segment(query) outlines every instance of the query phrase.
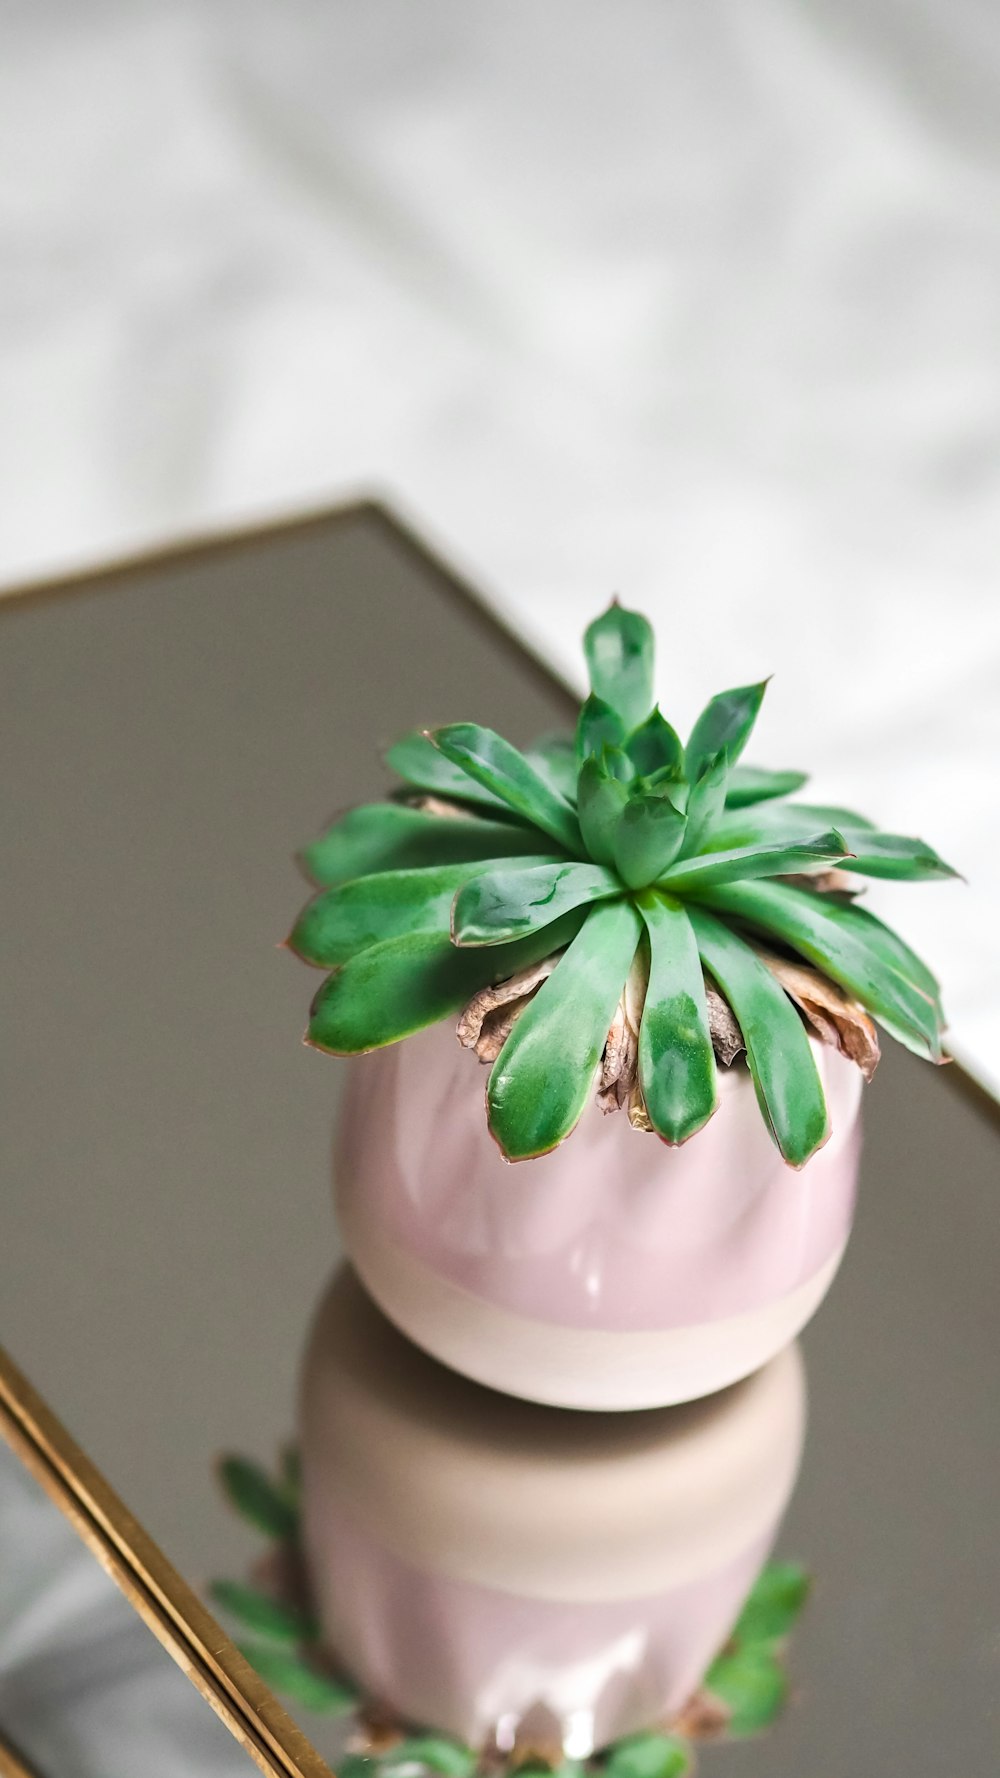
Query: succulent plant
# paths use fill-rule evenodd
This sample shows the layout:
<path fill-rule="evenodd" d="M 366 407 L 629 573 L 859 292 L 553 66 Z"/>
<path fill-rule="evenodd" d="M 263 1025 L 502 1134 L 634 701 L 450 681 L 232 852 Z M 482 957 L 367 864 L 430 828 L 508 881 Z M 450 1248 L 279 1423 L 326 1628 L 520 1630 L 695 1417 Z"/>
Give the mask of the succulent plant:
<path fill-rule="evenodd" d="M 387 763 L 403 784 L 391 799 L 350 810 L 304 852 L 304 865 L 321 890 L 302 912 L 288 942 L 302 959 L 332 971 L 314 998 L 306 1041 L 327 1052 L 354 1054 L 384 1046 L 459 1012 L 459 1038 L 492 1064 L 486 1094 L 488 1127 L 510 1161 L 544 1155 L 570 1134 L 595 1088 L 605 1110 L 624 1106 L 632 1123 L 672 1145 L 686 1141 L 705 1125 L 718 1104 L 717 1065 L 744 1049 L 763 1117 L 784 1159 L 801 1167 L 828 1136 L 828 1113 L 807 1026 L 854 1057 L 869 1076 L 879 1053 L 872 1018 L 913 1052 L 939 1062 L 943 1024 L 938 982 L 901 937 L 853 900 L 859 876 L 930 880 L 955 874 L 925 842 L 881 831 L 851 810 L 788 800 L 806 783 L 804 773 L 760 769 L 741 763 L 768 682 L 735 688 L 710 699 L 684 745 L 653 702 L 653 634 L 645 618 L 614 604 L 587 628 L 584 645 L 592 684 L 572 737 L 548 737 L 523 753 L 489 729 L 466 722 L 408 735 L 388 750 Z"/>

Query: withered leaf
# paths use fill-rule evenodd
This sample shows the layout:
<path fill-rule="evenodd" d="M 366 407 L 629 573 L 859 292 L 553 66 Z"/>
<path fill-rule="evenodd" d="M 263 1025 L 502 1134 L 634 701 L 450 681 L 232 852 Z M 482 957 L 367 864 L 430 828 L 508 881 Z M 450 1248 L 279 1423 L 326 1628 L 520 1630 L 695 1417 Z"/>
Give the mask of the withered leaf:
<path fill-rule="evenodd" d="M 646 1133 L 655 1133 L 647 1109 L 638 1079 L 636 1079 L 628 1098 L 627 1110 L 628 1120 L 632 1127 Z"/>
<path fill-rule="evenodd" d="M 458 1040 L 464 1047 L 475 1050 L 481 1061 L 493 1063 L 497 1057 L 519 1014 L 557 964 L 563 952 L 559 951 L 497 984 L 485 987 L 475 994 L 461 1013 L 456 1029 Z"/>
<path fill-rule="evenodd" d="M 605 1114 L 619 1109 L 626 1103 L 636 1074 L 638 1050 L 637 1034 L 628 1019 L 623 998 L 619 1003 L 606 1043 L 596 1101 Z"/>
<path fill-rule="evenodd" d="M 713 984 L 706 980 L 705 985 L 709 1030 L 716 1059 L 719 1063 L 728 1068 L 738 1054 L 746 1048 L 741 1030 L 729 1004 Z"/>
<path fill-rule="evenodd" d="M 879 1041 L 874 1023 L 862 1007 L 819 970 L 793 962 L 755 945 L 759 955 L 818 1036 L 858 1065 L 867 1081 L 871 1080 L 880 1057 Z"/>
<path fill-rule="evenodd" d="M 606 1041 L 597 1096 L 597 1102 L 605 1114 L 624 1108 L 628 1103 L 635 1088 L 638 1063 L 638 1034 L 648 979 L 648 964 L 640 950 L 633 962 Z"/>
<path fill-rule="evenodd" d="M 822 870 L 812 873 L 807 872 L 791 873 L 777 877 L 773 881 L 796 887 L 803 888 L 825 894 L 838 894 L 853 898 L 863 892 L 863 886 L 854 875 L 834 867 L 827 870 Z"/>
<path fill-rule="evenodd" d="M 716 1739 L 725 1733 L 729 1722 L 729 1712 L 720 1700 L 705 1691 L 695 1693 L 671 1725 L 672 1732 L 689 1740 L 702 1741 Z"/>
<path fill-rule="evenodd" d="M 408 806 L 433 816 L 458 819 L 467 819 L 471 817 L 472 810 L 458 805 L 445 799 L 430 794 L 411 797 L 406 799 Z"/>

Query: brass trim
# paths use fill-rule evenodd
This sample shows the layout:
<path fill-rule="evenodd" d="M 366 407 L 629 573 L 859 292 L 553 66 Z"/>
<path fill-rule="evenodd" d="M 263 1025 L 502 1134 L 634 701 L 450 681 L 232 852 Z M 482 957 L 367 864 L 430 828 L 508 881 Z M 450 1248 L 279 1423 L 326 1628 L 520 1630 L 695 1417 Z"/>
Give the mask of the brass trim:
<path fill-rule="evenodd" d="M 67 1519 L 149 1628 L 268 1778 L 333 1778 L 329 1768 L 228 1637 L 4 1351 L 0 1347 L 0 1433 Z M 17 1765 L 10 1766 L 14 1778 L 21 1778 Z"/>
<path fill-rule="evenodd" d="M 6 1736 L 0 1726 L 0 1778 L 44 1778 L 37 1765 L 29 1764 L 25 1757 Z"/>
<path fill-rule="evenodd" d="M 304 510 L 268 520 L 196 530 L 171 541 L 95 560 L 65 573 L 42 574 L 22 581 L 0 582 L 0 617 L 6 609 L 19 609 L 29 603 L 81 593 L 142 574 L 169 570 L 190 563 L 197 563 L 217 553 L 251 547 L 295 532 L 306 532 L 356 520 L 375 510 L 382 510 L 377 499 L 363 495 L 340 504 Z"/>

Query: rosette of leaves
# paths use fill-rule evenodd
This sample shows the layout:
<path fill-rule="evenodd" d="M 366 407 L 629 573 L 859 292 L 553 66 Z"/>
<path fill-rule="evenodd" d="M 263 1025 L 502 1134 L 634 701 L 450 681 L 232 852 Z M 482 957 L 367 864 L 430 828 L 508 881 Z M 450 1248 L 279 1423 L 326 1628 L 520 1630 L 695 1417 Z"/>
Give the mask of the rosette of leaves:
<path fill-rule="evenodd" d="M 299 1465 L 295 1448 L 285 1451 L 276 1477 L 246 1456 L 226 1456 L 216 1468 L 227 1502 L 266 1540 L 269 1548 L 252 1581 L 217 1579 L 208 1587 L 209 1598 L 238 1628 L 240 1651 L 271 1688 L 317 1715 L 354 1719 L 347 1754 L 337 1764 L 338 1778 L 471 1778 L 508 1773 L 515 1778 L 688 1778 L 695 1770 L 694 1746 L 701 1741 L 750 1739 L 773 1725 L 789 1700 L 785 1658 L 789 1638 L 810 1592 L 810 1577 L 798 1563 L 768 1562 L 759 1573 L 726 1644 L 707 1671 L 701 1687 L 675 1720 L 621 1738 L 587 1760 L 566 1757 L 559 1746 L 517 1742 L 508 1756 L 489 1748 L 477 1750 L 442 1732 L 400 1723 L 372 1711 L 354 1683 L 332 1665 L 324 1650 L 307 1583 L 301 1536 Z"/>
<path fill-rule="evenodd" d="M 805 1022 L 872 1072 L 879 1053 L 873 1020 L 918 1055 L 940 1061 L 943 1024 L 939 984 L 909 945 L 852 898 L 862 876 L 933 880 L 955 874 L 926 843 L 880 830 L 852 810 L 794 800 L 805 774 L 755 768 L 742 762 L 767 682 L 727 690 L 709 701 L 685 743 L 653 703 L 653 634 L 645 617 L 614 604 L 587 629 L 585 643 L 591 686 L 572 739 L 555 736 L 521 752 L 490 729 L 462 722 L 405 737 L 385 757 L 403 785 L 391 799 L 350 810 L 305 851 L 304 863 L 320 890 L 297 921 L 288 943 L 307 962 L 331 971 L 313 1001 L 306 1041 L 322 1050 L 351 1055 L 390 1044 L 463 1009 L 459 1037 L 492 1064 L 486 1095 L 488 1125 L 506 1159 L 544 1155 L 569 1136 L 596 1087 L 605 1111 L 624 1105 L 633 1124 L 675 1145 L 697 1134 L 718 1107 L 717 1063 L 744 1049 L 765 1124 L 787 1162 L 801 1167 L 828 1135 L 827 1107 Z"/>

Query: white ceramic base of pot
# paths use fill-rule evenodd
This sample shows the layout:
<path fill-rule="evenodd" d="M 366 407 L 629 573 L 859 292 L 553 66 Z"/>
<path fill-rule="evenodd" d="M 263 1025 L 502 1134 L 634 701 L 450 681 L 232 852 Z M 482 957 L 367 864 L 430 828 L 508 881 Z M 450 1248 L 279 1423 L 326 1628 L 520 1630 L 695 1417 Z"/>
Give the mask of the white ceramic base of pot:
<path fill-rule="evenodd" d="M 376 1234 L 342 1202 L 340 1209 L 346 1248 L 368 1291 L 388 1318 L 420 1347 L 457 1372 L 500 1392 L 552 1406 L 599 1412 L 667 1407 L 707 1396 L 755 1372 L 792 1341 L 818 1308 L 841 1262 L 843 1247 L 803 1285 L 749 1313 L 694 1325 L 642 1332 L 609 1331 L 565 1326 L 521 1316 L 470 1293 Z"/>

